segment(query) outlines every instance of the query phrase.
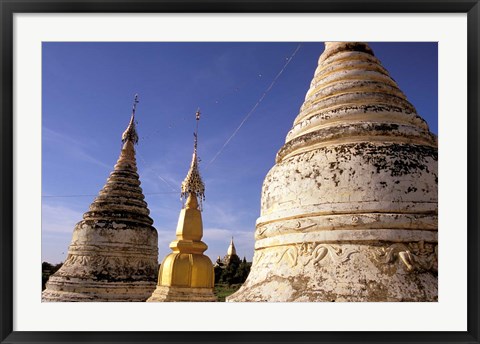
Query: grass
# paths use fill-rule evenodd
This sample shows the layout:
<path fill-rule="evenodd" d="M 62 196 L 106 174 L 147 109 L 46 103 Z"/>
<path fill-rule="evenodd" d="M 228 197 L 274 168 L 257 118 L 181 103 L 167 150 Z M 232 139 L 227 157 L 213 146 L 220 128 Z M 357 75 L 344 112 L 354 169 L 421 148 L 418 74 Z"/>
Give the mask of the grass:
<path fill-rule="evenodd" d="M 225 298 L 230 295 L 237 291 L 241 286 L 241 284 L 234 284 L 230 286 L 227 285 L 229 284 L 216 284 L 214 287 L 214 294 L 216 295 L 219 302 L 225 302 Z"/>

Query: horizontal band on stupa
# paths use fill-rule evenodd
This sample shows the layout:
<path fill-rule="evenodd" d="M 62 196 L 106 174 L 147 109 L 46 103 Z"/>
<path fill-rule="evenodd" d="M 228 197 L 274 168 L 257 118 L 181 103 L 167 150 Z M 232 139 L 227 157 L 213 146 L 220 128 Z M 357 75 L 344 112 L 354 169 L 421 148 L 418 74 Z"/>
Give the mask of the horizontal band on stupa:
<path fill-rule="evenodd" d="M 373 111 L 365 106 L 361 107 L 352 106 L 354 107 L 340 109 L 316 114 L 294 126 L 288 133 L 285 141 L 288 142 L 295 138 L 307 133 L 312 132 L 316 130 L 325 128 L 344 123 L 346 121 L 351 123 L 374 122 L 387 122 L 391 124 L 402 125 L 412 125 L 424 130 L 429 130 L 424 120 L 414 113 L 405 113 L 399 108 L 395 108 L 400 111 L 395 111 L 390 107 L 378 107 Z"/>
<path fill-rule="evenodd" d="M 331 231 L 346 229 L 351 230 L 378 229 L 382 229 L 386 228 L 400 230 L 429 230 L 436 231 L 438 228 L 438 216 L 434 214 L 378 213 L 348 213 L 350 214 L 310 216 L 305 216 L 293 217 L 289 219 L 282 218 L 266 223 L 257 224 L 254 238 L 259 239 L 271 236 L 302 232 Z"/>
<path fill-rule="evenodd" d="M 436 138 L 427 131 L 422 130 L 415 126 L 391 123 L 374 123 L 354 122 L 347 125 L 343 124 L 339 124 L 335 126 L 330 126 L 309 132 L 290 140 L 281 148 L 277 154 L 277 162 L 287 158 L 292 155 L 323 147 L 341 144 L 346 144 L 356 142 L 378 142 L 386 144 L 391 143 L 404 143 L 434 147 L 436 147 Z M 301 149 L 306 147 L 308 149 Z"/>
<path fill-rule="evenodd" d="M 438 242 L 438 231 L 418 230 L 410 231 L 393 229 L 357 230 L 343 230 L 323 231 L 308 233 L 293 233 L 256 240 L 255 245 L 256 250 L 281 246 L 311 242 L 331 243 L 368 242 L 412 242 L 417 241 L 434 242 Z"/>

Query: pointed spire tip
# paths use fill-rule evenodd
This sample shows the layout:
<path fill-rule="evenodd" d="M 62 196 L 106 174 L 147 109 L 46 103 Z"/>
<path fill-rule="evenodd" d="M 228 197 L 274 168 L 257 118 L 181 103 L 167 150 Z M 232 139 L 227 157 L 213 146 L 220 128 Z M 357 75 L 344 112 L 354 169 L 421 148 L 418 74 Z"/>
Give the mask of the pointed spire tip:
<path fill-rule="evenodd" d="M 135 94 L 133 104 L 131 118 L 129 124 L 127 128 L 122 135 L 122 143 L 124 143 L 128 141 L 130 141 L 134 144 L 138 144 L 138 135 L 136 129 L 135 116 L 137 103 L 139 103 L 138 96 L 138 94 Z"/>

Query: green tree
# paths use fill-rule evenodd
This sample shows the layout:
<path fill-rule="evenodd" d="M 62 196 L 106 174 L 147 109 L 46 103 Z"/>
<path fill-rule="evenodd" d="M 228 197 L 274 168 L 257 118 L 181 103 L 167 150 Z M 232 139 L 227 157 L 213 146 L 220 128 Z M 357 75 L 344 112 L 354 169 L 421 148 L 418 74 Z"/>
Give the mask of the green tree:
<path fill-rule="evenodd" d="M 47 262 L 42 262 L 42 272 L 48 272 L 46 271 L 50 272 L 53 268 L 53 265 Z"/>
<path fill-rule="evenodd" d="M 214 267 L 215 283 L 216 284 L 220 282 L 223 271 L 223 269 L 219 266 L 218 265 Z"/>
<path fill-rule="evenodd" d="M 238 268 L 240 264 L 240 259 L 236 256 L 232 256 L 229 262 L 223 271 L 221 277 L 220 276 L 220 281 L 224 283 L 227 283 L 229 286 L 233 284 L 238 283 L 237 278 L 235 278 L 236 273 Z"/>
<path fill-rule="evenodd" d="M 250 271 L 251 265 L 251 263 L 246 262 L 246 259 L 244 259 L 239 265 L 238 267 L 235 275 L 234 278 L 237 282 L 235 283 L 244 283 L 248 276 Z"/>
<path fill-rule="evenodd" d="M 64 263 L 58 263 L 60 264 L 53 265 L 47 262 L 42 262 L 42 290 L 44 290 L 46 286 L 46 282 L 47 282 L 50 276 L 60 269 L 63 264 Z"/>

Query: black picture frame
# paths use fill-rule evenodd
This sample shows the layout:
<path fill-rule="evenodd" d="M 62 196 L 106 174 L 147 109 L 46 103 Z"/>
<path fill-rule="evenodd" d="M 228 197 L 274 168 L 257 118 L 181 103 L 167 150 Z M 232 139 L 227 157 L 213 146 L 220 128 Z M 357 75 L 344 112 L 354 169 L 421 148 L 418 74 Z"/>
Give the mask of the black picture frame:
<path fill-rule="evenodd" d="M 420 0 L 402 1 L 370 0 L 366 1 L 320 0 L 257 0 L 198 0 L 125 0 L 121 1 L 99 0 L 33 0 L 29 1 L 15 0 L 0 0 L 1 32 L 0 47 L 1 53 L 0 102 L 1 106 L 0 193 L 1 204 L 0 209 L 1 226 L 0 231 L 0 320 L 0 343 L 198 343 L 202 342 L 269 343 L 301 343 L 310 342 L 355 343 L 361 342 L 430 343 L 479 343 L 479 229 L 478 196 L 480 192 L 478 180 L 479 172 L 479 83 L 479 22 L 480 6 L 478 0 Z M 443 13 L 467 13 L 468 75 L 468 197 L 468 253 L 468 296 L 467 332 L 320 332 L 311 331 L 305 332 L 286 331 L 282 332 L 159 332 L 27 332 L 13 331 L 13 212 L 13 181 L 15 177 L 13 169 L 13 28 L 13 17 L 15 13 L 111 13 L 176 13 L 226 13 L 230 12 L 245 13 Z"/>

